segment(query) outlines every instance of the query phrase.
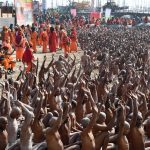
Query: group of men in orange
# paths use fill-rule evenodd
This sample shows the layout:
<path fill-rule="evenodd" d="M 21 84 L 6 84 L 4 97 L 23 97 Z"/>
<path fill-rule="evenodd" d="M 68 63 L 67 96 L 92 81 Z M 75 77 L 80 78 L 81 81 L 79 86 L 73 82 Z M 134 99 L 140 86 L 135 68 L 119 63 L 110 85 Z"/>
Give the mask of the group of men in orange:
<path fill-rule="evenodd" d="M 71 52 L 77 52 L 78 47 L 77 46 L 77 35 L 76 31 L 74 27 L 71 28 L 71 32 L 70 35 L 67 35 L 67 31 L 65 29 L 64 25 L 56 26 L 54 27 L 49 25 L 45 25 L 41 27 L 39 27 L 36 31 L 36 27 L 30 27 L 29 24 L 26 28 L 23 24 L 21 27 L 17 26 L 14 28 L 9 28 L 6 26 L 3 27 L 3 31 L 1 32 L 2 40 L 2 48 L 8 51 L 4 55 L 4 60 L 2 61 L 3 65 L 6 70 L 9 68 L 13 69 L 15 65 L 15 61 L 12 60 L 11 54 L 14 52 L 13 49 L 16 51 L 16 61 L 22 61 L 22 62 L 27 64 L 27 71 L 30 71 L 31 67 L 31 64 L 34 59 L 33 53 L 37 53 L 37 46 L 42 46 L 42 50 L 43 54 L 48 52 L 48 45 L 49 47 L 49 51 L 51 52 L 55 52 L 58 50 L 56 49 L 61 49 L 64 51 L 64 55 Z"/>

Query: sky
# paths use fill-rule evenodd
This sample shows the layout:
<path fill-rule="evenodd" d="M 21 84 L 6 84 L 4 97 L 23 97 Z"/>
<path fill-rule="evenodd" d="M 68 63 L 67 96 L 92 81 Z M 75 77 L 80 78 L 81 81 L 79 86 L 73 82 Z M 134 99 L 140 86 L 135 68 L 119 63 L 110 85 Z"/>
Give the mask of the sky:
<path fill-rule="evenodd" d="M 125 2 L 125 5 L 132 7 L 131 8 L 135 7 L 134 8 L 144 7 L 148 7 L 149 6 L 150 8 L 150 0 L 114 0 L 114 3 L 115 1 L 118 5 L 119 3 L 119 6 L 123 6 Z M 65 5 L 68 1 L 69 0 L 54 0 L 53 1 L 53 5 L 57 5 L 55 4 L 56 2 L 57 1 L 58 4 L 61 5 Z M 101 4 L 104 5 L 107 1 L 107 0 L 98 0 L 100 1 L 101 1 Z M 51 5 L 51 2 L 52 0 L 47 0 L 49 5 Z M 73 0 L 77 2 L 79 1 L 83 1 L 81 0 Z M 95 0 L 95 2 L 96 4 L 96 1 L 99 1 L 97 0 Z"/>
<path fill-rule="evenodd" d="M 148 7 L 149 6 L 150 8 L 150 0 L 114 0 L 114 3 L 115 1 L 118 5 L 119 3 L 119 6 L 123 6 L 125 2 L 125 5 L 132 7 L 131 8 L 135 7 L 134 8 L 144 7 Z M 68 1 L 68 0 L 53 0 L 53 6 L 54 5 L 56 5 L 56 2 L 57 1 L 58 4 L 61 5 L 65 5 Z M 104 5 L 107 1 L 107 0 L 98 0 L 100 1 L 101 1 L 101 4 Z M 49 6 L 50 4 L 51 6 L 51 2 L 52 0 L 47 0 Z M 79 2 L 83 0 L 73 0 L 77 2 L 79 1 Z M 95 0 L 95 2 L 96 4 L 96 1 L 99 1 L 97 0 Z M 87 1 L 89 0 L 85 0 L 83 1 Z"/>
<path fill-rule="evenodd" d="M 126 5 L 132 7 L 130 8 L 135 7 L 137 8 L 142 7 L 147 7 L 149 6 L 150 8 L 150 0 L 118 0 L 114 0 L 115 2 L 121 6 L 125 3 L 123 2 L 125 1 L 125 2 Z M 68 1 L 69 0 L 53 0 L 53 6 L 55 7 L 57 5 L 66 5 Z M 52 0 L 46 0 L 47 2 L 47 6 L 51 6 L 52 4 Z M 4 2 L 9 1 L 7 2 L 12 3 L 15 1 L 13 0 L 0 0 L 1 3 L 1 1 Z M 103 5 L 108 1 L 106 0 L 98 0 L 101 1 L 102 5 Z M 79 2 L 83 0 L 73 0 Z M 37 1 L 41 1 L 43 0 L 39 0 Z M 95 0 L 95 2 L 96 4 L 96 0 Z"/>

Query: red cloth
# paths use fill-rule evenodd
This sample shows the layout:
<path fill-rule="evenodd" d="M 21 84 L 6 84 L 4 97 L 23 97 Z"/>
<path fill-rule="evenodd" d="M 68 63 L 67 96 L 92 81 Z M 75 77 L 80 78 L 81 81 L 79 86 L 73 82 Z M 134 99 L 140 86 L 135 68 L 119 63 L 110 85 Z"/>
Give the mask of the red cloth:
<path fill-rule="evenodd" d="M 28 63 L 32 62 L 32 61 L 34 58 L 32 51 L 30 48 L 26 48 L 26 49 L 23 55 L 22 62 L 24 63 Z"/>
<path fill-rule="evenodd" d="M 55 31 L 51 32 L 49 34 L 49 46 L 50 52 L 56 52 L 56 50 L 58 43 L 57 35 Z"/>
<path fill-rule="evenodd" d="M 21 40 L 22 40 L 22 36 L 18 34 L 17 36 L 16 34 L 16 44 L 20 44 Z"/>
<path fill-rule="evenodd" d="M 71 33 L 72 35 L 73 33 L 76 37 L 77 33 L 76 29 L 73 29 Z"/>
<path fill-rule="evenodd" d="M 77 39 L 77 34 L 75 30 L 74 29 L 71 33 L 70 38 L 71 40 L 76 41 Z"/>

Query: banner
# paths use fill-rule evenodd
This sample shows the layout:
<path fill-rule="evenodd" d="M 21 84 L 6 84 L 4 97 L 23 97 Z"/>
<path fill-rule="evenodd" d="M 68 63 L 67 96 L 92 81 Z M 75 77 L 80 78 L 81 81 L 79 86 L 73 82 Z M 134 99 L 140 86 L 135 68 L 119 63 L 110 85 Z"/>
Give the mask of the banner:
<path fill-rule="evenodd" d="M 47 0 L 42 0 L 42 11 L 46 11 L 47 7 Z"/>
<path fill-rule="evenodd" d="M 70 11 L 72 16 L 75 17 L 77 13 L 76 10 L 77 9 L 71 9 Z"/>
<path fill-rule="evenodd" d="M 90 16 L 91 20 L 92 18 L 97 19 L 101 18 L 101 12 L 91 12 Z"/>
<path fill-rule="evenodd" d="M 39 1 L 33 1 L 33 14 L 35 15 L 39 15 L 40 8 L 39 7 Z"/>
<path fill-rule="evenodd" d="M 111 16 L 111 9 L 107 8 L 106 7 L 105 14 L 105 20 L 107 21 Z"/>
<path fill-rule="evenodd" d="M 17 24 L 20 25 L 27 25 L 27 24 L 31 25 L 33 22 L 33 13 L 32 4 L 32 0 L 15 0 L 16 14 Z"/>

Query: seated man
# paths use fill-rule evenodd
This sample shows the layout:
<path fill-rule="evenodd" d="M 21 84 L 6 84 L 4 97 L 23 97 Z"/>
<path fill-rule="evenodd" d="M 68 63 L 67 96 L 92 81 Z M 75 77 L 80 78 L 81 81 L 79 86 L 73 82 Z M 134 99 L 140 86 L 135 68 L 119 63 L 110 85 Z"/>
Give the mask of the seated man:
<path fill-rule="evenodd" d="M 8 48 L 9 49 L 6 45 L 4 48 L 3 46 L 3 54 L 4 60 L 2 62 L 3 67 L 4 65 L 4 69 L 8 71 L 9 70 L 11 74 L 13 72 L 13 68 L 14 68 L 16 63 L 11 56 L 14 52 L 14 51 L 11 53 L 8 52 Z"/>
<path fill-rule="evenodd" d="M 6 130 L 6 127 L 8 123 L 7 118 L 3 117 L 0 117 L 0 150 L 5 150 L 7 146 L 8 142 L 8 134 Z"/>

